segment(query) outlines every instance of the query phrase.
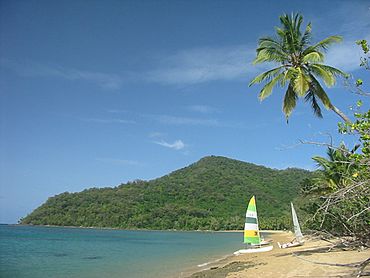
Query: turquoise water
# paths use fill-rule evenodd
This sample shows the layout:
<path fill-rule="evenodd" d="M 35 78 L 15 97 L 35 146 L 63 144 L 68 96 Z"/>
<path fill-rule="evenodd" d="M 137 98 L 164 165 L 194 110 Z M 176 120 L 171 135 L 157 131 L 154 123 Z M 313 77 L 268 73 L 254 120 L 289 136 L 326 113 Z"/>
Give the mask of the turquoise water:
<path fill-rule="evenodd" d="M 182 273 L 197 268 L 198 265 L 219 259 L 242 247 L 242 233 L 186 232 L 150 231 L 132 231 L 70 228 L 42 227 L 0 225 L 0 277 L 33 277 L 37 278 L 50 277 L 106 277 L 113 278 L 117 277 L 132 278 L 167 277 L 184 277 Z"/>

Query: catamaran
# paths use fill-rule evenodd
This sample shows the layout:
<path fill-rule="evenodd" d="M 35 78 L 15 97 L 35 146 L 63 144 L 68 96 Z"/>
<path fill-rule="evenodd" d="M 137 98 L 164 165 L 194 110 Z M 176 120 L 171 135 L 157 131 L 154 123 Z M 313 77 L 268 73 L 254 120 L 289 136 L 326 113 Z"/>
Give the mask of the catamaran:
<path fill-rule="evenodd" d="M 281 248 L 287 248 L 291 247 L 300 246 L 304 244 L 303 234 L 302 234 L 298 220 L 297 215 L 294 208 L 292 201 L 291 203 L 291 207 L 293 223 L 295 237 L 291 242 L 282 244 L 281 245 L 278 241 L 278 246 Z"/>
<path fill-rule="evenodd" d="M 273 249 L 273 245 L 263 246 L 270 243 L 269 242 L 262 240 L 260 234 L 258 226 L 258 222 L 255 197 L 254 195 L 250 200 L 248 206 L 246 214 L 246 219 L 244 229 L 244 243 L 247 244 L 247 248 L 239 250 L 233 253 L 236 255 L 247 253 L 264 252 L 269 251 Z"/>

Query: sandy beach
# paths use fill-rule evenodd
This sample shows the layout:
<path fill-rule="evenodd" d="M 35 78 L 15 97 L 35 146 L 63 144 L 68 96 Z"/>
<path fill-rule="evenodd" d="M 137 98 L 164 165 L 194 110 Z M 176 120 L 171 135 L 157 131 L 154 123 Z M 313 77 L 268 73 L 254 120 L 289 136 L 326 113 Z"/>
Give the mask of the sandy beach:
<path fill-rule="evenodd" d="M 308 238 L 303 246 L 284 249 L 278 247 L 277 242 L 288 242 L 293 239 L 293 234 L 289 232 L 273 232 L 270 237 L 273 241 L 274 248 L 272 251 L 263 253 L 247 254 L 229 257 L 221 262 L 213 265 L 209 265 L 207 270 L 194 273 L 188 277 L 195 278 L 222 278 L 267 277 L 273 277 L 277 278 L 282 277 L 356 277 L 359 270 L 356 264 L 370 258 L 370 250 L 354 251 L 335 250 L 327 251 L 333 245 L 329 242 L 316 238 Z M 370 266 L 367 266 L 362 273 L 370 274 Z M 349 266 L 343 266 L 346 264 L 353 264 Z"/>

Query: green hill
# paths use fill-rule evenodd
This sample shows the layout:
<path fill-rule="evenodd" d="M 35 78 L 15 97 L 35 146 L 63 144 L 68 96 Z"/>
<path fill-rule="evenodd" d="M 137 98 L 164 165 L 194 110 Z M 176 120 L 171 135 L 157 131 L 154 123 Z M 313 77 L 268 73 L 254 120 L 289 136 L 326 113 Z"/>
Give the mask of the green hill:
<path fill-rule="evenodd" d="M 223 157 L 210 156 L 206 157 L 191 165 L 154 180 L 129 182 L 114 188 L 96 188 L 88 189 L 78 193 L 63 193 L 50 198 L 46 202 L 20 221 L 21 224 L 74 226 L 95 227 L 114 227 L 128 229 L 170 229 L 197 230 L 242 229 L 246 207 L 251 196 L 255 195 L 257 199 L 257 206 L 261 228 L 280 229 L 290 226 L 289 202 L 298 197 L 300 181 L 312 174 L 308 171 L 299 169 L 276 170 Z"/>

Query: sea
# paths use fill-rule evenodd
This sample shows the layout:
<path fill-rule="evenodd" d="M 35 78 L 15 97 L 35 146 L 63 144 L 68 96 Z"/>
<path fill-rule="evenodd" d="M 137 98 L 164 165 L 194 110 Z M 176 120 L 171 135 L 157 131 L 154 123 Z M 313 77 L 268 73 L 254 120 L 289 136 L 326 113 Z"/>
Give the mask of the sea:
<path fill-rule="evenodd" d="M 0 277 L 27 277 L 31 278 L 70 277 L 82 278 L 86 277 L 113 278 L 152 278 L 187 277 L 189 273 L 204 270 L 210 265 L 230 255 L 235 251 L 243 247 L 241 232 L 190 232 L 168 231 L 140 231 L 105 229 L 51 227 L 10 225 L 0 225 Z"/>

